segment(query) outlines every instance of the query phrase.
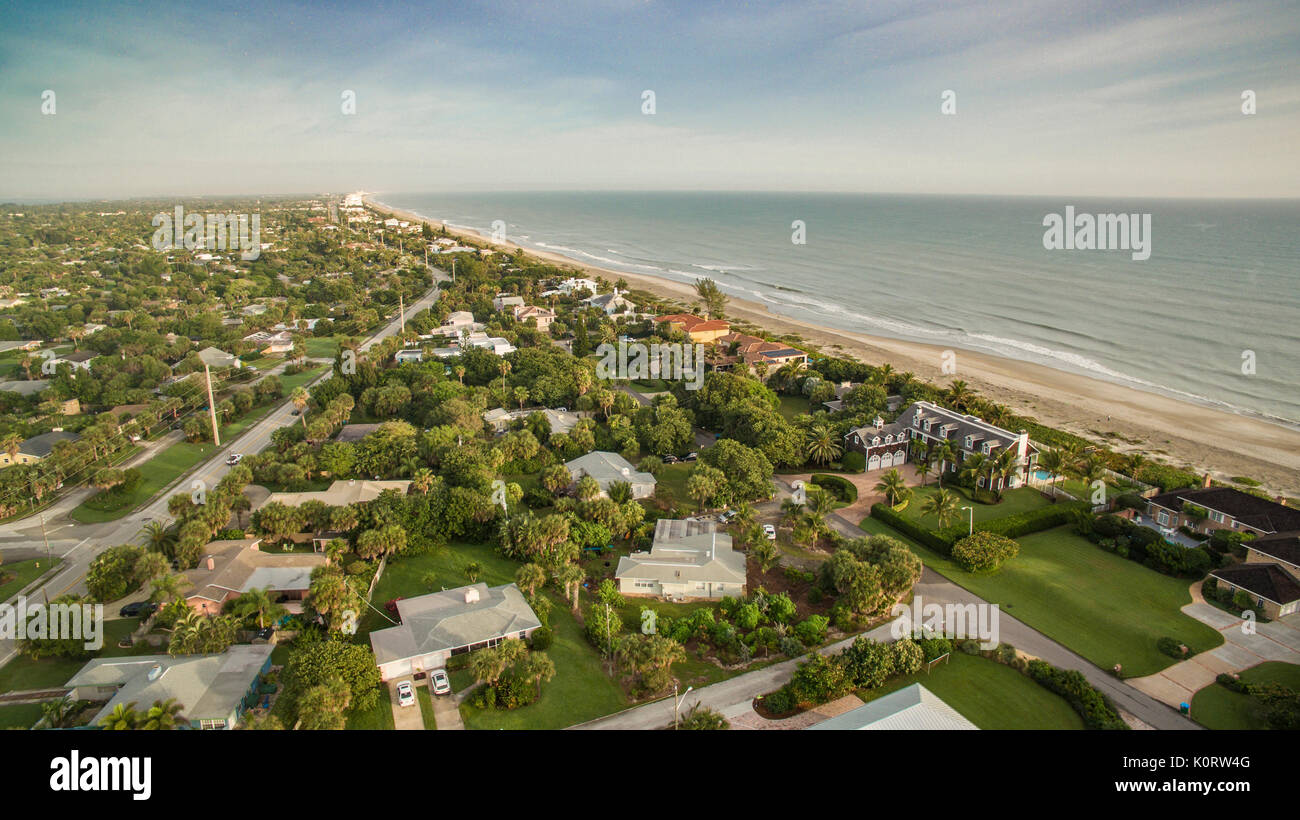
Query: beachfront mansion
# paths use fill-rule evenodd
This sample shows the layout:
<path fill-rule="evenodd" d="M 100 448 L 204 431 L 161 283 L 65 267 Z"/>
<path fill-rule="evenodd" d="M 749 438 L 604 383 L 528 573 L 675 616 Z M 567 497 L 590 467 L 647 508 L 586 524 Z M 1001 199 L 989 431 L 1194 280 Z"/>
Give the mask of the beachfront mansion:
<path fill-rule="evenodd" d="M 912 442 L 928 444 L 933 450 L 947 441 L 951 446 L 955 459 L 937 464 L 938 471 L 945 473 L 957 470 L 965 459 L 977 453 L 991 460 L 1008 448 L 1014 450 L 1019 470 L 993 489 L 1009 489 L 1025 485 L 1037 459 L 1038 451 L 1029 441 L 1027 432 L 1012 433 L 973 416 L 959 413 L 925 401 L 918 401 L 906 408 L 894 422 L 887 424 L 879 416 L 869 425 L 850 430 L 845 437 L 845 450 L 863 453 L 867 472 L 899 467 L 911 459 Z M 983 487 L 986 482 L 982 477 L 977 485 Z"/>

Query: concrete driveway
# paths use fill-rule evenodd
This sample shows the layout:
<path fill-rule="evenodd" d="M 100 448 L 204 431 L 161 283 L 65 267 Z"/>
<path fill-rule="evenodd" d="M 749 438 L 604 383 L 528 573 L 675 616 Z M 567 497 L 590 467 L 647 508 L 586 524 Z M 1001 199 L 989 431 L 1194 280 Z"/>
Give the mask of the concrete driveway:
<path fill-rule="evenodd" d="M 439 731 L 456 730 L 465 730 L 459 709 L 459 704 L 461 700 L 461 693 L 454 692 L 444 695 L 433 695 L 430 688 L 430 696 L 434 710 L 437 727 Z"/>
<path fill-rule="evenodd" d="M 391 707 L 394 719 L 394 729 L 399 730 L 425 730 L 422 713 L 417 699 L 409 706 L 403 707 L 398 704 L 397 685 L 402 682 L 411 683 L 414 689 L 415 683 L 410 675 L 388 681 L 388 686 Z"/>

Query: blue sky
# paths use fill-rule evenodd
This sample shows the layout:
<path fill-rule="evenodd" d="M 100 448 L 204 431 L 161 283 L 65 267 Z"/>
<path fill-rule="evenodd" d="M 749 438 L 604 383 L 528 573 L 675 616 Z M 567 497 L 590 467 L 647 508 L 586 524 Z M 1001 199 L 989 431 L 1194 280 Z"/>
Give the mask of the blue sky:
<path fill-rule="evenodd" d="M 574 1 L 561 3 L 303 4 L 25 4 L 0 13 L 0 198 L 44 198 L 365 190 L 696 189 L 1147 196 L 1300 196 L 1300 15 L 1295 2 L 1190 3 L 1058 2 L 683 3 Z M 956 92 L 957 115 L 941 115 L 941 93 Z M 1256 92 L 1258 114 L 1241 114 L 1241 93 Z M 58 113 L 41 114 L 41 94 L 53 89 Z M 356 93 L 356 115 L 340 112 L 343 90 Z M 642 91 L 656 92 L 656 114 L 641 113 Z"/>

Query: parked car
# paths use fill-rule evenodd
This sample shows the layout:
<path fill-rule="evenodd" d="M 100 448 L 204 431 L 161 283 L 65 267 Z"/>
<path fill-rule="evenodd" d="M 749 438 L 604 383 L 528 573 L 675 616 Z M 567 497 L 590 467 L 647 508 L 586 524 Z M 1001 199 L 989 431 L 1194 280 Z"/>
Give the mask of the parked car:
<path fill-rule="evenodd" d="M 430 688 L 434 695 L 441 695 L 450 694 L 452 690 L 450 685 L 448 676 L 445 669 L 436 669 L 429 673 Z"/>
<path fill-rule="evenodd" d="M 718 518 L 719 521 L 724 524 L 729 523 L 736 517 L 737 513 L 733 510 L 727 510 L 720 514 Z"/>
<path fill-rule="evenodd" d="M 771 524 L 764 524 L 763 527 L 764 534 L 768 541 L 773 541 L 776 539 L 776 528 Z"/>
<path fill-rule="evenodd" d="M 403 681 L 397 686 L 398 704 L 402 707 L 413 706 L 415 703 L 415 696 L 411 682 L 407 681 Z"/>
<path fill-rule="evenodd" d="M 149 615 L 158 609 L 158 605 L 147 601 L 141 601 L 127 604 L 121 608 L 119 613 L 121 617 L 144 617 Z"/>
<path fill-rule="evenodd" d="M 668 455 L 663 458 L 663 464 L 675 464 L 680 462 L 680 459 L 674 455 Z"/>
<path fill-rule="evenodd" d="M 689 463 L 698 459 L 698 452 L 689 452 L 682 460 Z"/>

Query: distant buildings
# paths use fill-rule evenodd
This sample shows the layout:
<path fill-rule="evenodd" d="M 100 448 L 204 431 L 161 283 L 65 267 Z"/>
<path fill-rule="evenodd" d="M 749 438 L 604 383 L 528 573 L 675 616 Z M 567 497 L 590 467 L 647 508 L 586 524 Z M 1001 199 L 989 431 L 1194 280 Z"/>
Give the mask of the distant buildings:
<path fill-rule="evenodd" d="M 539 331 L 547 332 L 558 316 L 551 309 L 534 306 L 523 305 L 514 307 L 513 314 L 517 323 L 525 324 L 532 320 Z"/>
<path fill-rule="evenodd" d="M 625 315 L 634 314 L 637 306 L 622 296 L 617 287 L 610 293 L 591 296 L 584 300 L 585 304 L 598 308 L 608 316 Z"/>
<path fill-rule="evenodd" d="M 746 555 L 733 549 L 731 535 L 717 530 L 717 523 L 710 521 L 658 519 L 650 552 L 634 552 L 620 559 L 615 575 L 621 593 L 630 596 L 657 596 L 675 600 L 716 599 L 728 596 L 741 597 L 746 594 Z"/>
<path fill-rule="evenodd" d="M 242 368 L 242 362 L 238 357 L 211 346 L 199 351 L 197 355 L 201 361 L 211 369 Z"/>
<path fill-rule="evenodd" d="M 271 503 L 280 503 L 288 506 L 297 507 L 307 501 L 319 501 L 329 506 L 344 506 L 350 504 L 365 503 L 375 499 L 385 490 L 395 490 L 404 495 L 407 493 L 411 480 L 372 480 L 342 479 L 333 482 L 329 488 L 323 491 L 314 491 L 290 493 L 274 493 L 267 498 L 263 505 Z"/>
<path fill-rule="evenodd" d="M 225 603 L 253 589 L 266 590 L 292 613 L 302 612 L 301 602 L 310 588 L 310 571 L 329 562 L 326 556 L 319 553 L 270 553 L 259 550 L 260 538 L 214 541 L 207 544 L 197 567 L 186 571 L 184 576 L 193 586 L 185 595 L 185 601 L 195 610 L 206 615 L 219 615 Z"/>
<path fill-rule="evenodd" d="M 807 363 L 807 353 L 783 343 L 767 341 L 759 337 L 737 332 L 725 332 L 715 338 L 715 356 L 710 360 L 715 370 L 727 370 L 740 363 L 750 368 L 760 363 L 765 363 L 768 367 L 769 371 L 791 362 L 796 362 L 802 365 Z"/>
<path fill-rule="evenodd" d="M 656 316 L 654 320 L 656 324 L 666 324 L 675 329 L 684 332 L 693 343 L 712 343 L 730 332 L 730 324 L 724 320 L 707 320 L 691 314 L 670 314 L 662 316 Z"/>
<path fill-rule="evenodd" d="M 50 456 L 56 443 L 63 441 L 74 441 L 79 438 L 78 434 L 66 431 L 56 430 L 31 437 L 23 441 L 19 447 L 16 457 L 12 458 L 8 452 L 0 451 L 0 465 L 21 464 L 28 464 L 38 462 Z"/>
<path fill-rule="evenodd" d="M 540 413 L 544 415 L 550 426 L 551 433 L 568 433 L 574 428 L 580 419 L 579 415 L 564 410 L 531 408 L 520 410 L 506 410 L 502 408 L 496 408 L 483 414 L 484 421 L 497 433 L 505 431 L 513 421 L 526 418 L 534 413 Z"/>

